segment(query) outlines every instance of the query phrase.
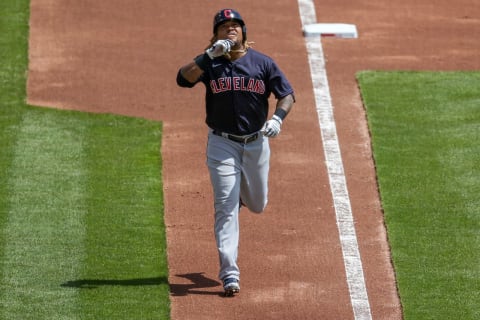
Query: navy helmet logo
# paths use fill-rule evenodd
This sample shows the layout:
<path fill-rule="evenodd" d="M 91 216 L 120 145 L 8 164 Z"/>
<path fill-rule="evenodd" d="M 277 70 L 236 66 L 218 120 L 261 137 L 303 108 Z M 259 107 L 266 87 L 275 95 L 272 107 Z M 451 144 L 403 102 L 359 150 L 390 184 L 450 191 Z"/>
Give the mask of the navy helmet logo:
<path fill-rule="evenodd" d="M 224 12 L 224 16 L 228 18 L 233 19 L 235 16 L 231 9 L 225 9 Z"/>

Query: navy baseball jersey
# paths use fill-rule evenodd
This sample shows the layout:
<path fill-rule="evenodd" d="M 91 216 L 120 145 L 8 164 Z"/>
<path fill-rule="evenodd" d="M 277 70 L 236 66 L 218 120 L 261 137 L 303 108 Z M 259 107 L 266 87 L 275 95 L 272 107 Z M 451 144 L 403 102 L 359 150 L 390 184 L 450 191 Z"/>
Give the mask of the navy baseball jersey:
<path fill-rule="evenodd" d="M 210 128 L 236 135 L 246 135 L 259 131 L 267 119 L 269 106 L 268 101 L 269 97 L 272 92 L 277 100 L 293 93 L 293 89 L 283 73 L 271 58 L 257 51 L 250 48 L 244 56 L 234 61 L 221 57 L 213 59 L 197 82 L 203 82 L 206 87 L 206 123 Z M 193 87 L 196 83 L 190 83 L 180 80 L 179 85 L 186 87 Z"/>

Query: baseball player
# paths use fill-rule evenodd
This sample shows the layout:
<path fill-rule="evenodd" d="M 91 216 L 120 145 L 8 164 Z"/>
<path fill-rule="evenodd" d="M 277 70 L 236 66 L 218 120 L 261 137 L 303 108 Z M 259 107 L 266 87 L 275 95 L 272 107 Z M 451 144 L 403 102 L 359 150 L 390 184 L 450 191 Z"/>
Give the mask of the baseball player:
<path fill-rule="evenodd" d="M 247 31 L 245 23 L 240 14 L 234 9 L 223 9 L 214 15 L 213 28 L 213 37 L 205 52 L 199 55 L 191 62 L 181 67 L 177 75 L 177 85 L 190 88 L 200 82 L 206 86 L 206 123 L 209 128 L 207 148 L 207 163 L 213 188 L 215 216 L 214 228 L 220 263 L 219 277 L 223 282 L 225 296 L 232 296 L 240 291 L 240 272 L 237 262 L 239 238 L 239 221 L 238 216 L 241 205 L 256 213 L 261 213 L 267 204 L 269 164 L 270 155 L 269 138 L 275 137 L 280 133 L 282 124 L 294 103 L 294 91 L 283 73 L 271 58 L 251 48 L 247 41 Z M 273 116 L 267 120 L 269 109 L 268 98 L 273 93 L 277 101 Z"/>

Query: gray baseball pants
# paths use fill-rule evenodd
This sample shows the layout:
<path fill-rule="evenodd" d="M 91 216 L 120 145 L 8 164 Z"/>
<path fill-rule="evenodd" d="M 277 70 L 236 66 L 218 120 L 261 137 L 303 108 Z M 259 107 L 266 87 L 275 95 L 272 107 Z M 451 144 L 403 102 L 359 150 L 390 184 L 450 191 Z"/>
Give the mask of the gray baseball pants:
<path fill-rule="evenodd" d="M 215 135 L 210 131 L 208 138 L 207 151 L 207 160 L 214 196 L 215 221 L 214 228 L 220 263 L 219 279 L 223 280 L 230 277 L 240 280 L 240 272 L 237 264 L 239 240 L 239 218 L 240 200 L 251 212 L 260 213 L 264 210 L 268 200 L 268 182 L 270 151 L 268 139 L 262 135 L 256 140 L 247 144 L 236 142 L 220 136 Z"/>

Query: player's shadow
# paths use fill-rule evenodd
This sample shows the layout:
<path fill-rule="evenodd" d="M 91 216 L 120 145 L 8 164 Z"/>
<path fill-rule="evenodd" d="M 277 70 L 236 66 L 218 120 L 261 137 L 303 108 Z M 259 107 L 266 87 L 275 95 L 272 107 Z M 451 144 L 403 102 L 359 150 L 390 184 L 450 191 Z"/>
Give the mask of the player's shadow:
<path fill-rule="evenodd" d="M 159 285 L 168 283 L 168 279 L 165 277 L 154 277 L 150 278 L 126 279 L 123 280 L 111 279 L 84 279 L 68 281 L 60 285 L 64 287 L 87 289 L 92 289 L 97 288 L 103 286 L 140 286 Z"/>
<path fill-rule="evenodd" d="M 201 289 L 212 288 L 222 285 L 218 281 L 205 277 L 203 272 L 198 273 L 178 274 L 177 273 L 176 277 L 183 278 L 190 280 L 192 282 L 189 284 L 178 284 L 170 283 L 170 291 L 173 296 L 185 296 L 189 294 L 210 295 L 222 295 L 223 291 L 211 291 L 203 290 Z"/>

